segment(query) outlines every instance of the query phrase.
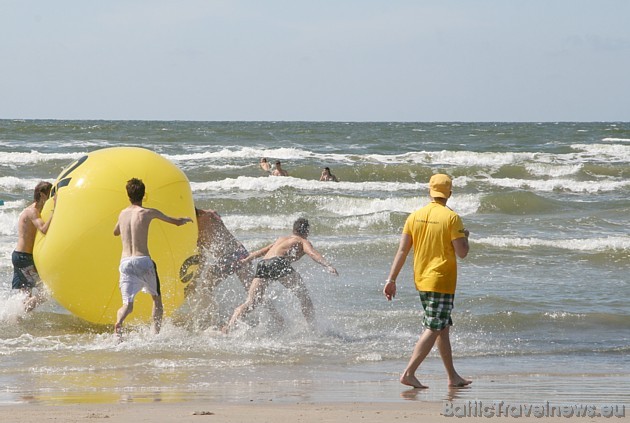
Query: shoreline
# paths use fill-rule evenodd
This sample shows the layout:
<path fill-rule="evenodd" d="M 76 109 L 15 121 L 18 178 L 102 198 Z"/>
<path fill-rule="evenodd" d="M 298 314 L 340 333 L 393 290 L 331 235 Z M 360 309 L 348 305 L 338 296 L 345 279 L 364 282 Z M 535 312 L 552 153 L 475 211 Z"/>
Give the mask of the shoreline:
<path fill-rule="evenodd" d="M 443 376 L 429 375 L 423 379 L 430 387 L 426 389 L 415 389 L 406 387 L 393 378 L 382 381 L 347 381 L 336 379 L 277 381 L 268 380 L 233 382 L 218 381 L 214 385 L 187 391 L 169 386 L 136 388 L 126 387 L 104 389 L 95 387 L 82 390 L 56 390 L 40 387 L 38 391 L 0 392 L 0 411 L 3 422 L 40 423 L 44 421 L 83 422 L 105 421 L 109 423 L 134 421 L 161 422 L 277 422 L 284 418 L 299 422 L 345 421 L 349 423 L 395 421 L 420 418 L 429 423 L 456 417 L 489 418 L 545 421 L 569 417 L 565 415 L 549 417 L 545 414 L 536 416 L 534 412 L 554 407 L 569 406 L 600 411 L 609 406 L 617 413 L 609 417 L 593 415 L 575 416 L 591 422 L 616 421 L 619 413 L 630 414 L 630 380 L 624 375 L 495 374 L 487 377 L 474 377 L 472 386 L 463 388 L 449 388 Z M 502 417 L 481 415 L 482 406 L 495 406 L 502 404 Z M 508 406 L 522 407 L 519 415 L 508 415 Z"/>
<path fill-rule="evenodd" d="M 129 368 L 126 372 L 101 371 L 88 367 L 80 369 L 69 368 L 63 373 L 19 373 L 13 376 L 5 371 L 3 388 L 0 392 L 0 407 L 31 405 L 61 405 L 77 403 L 159 403 L 204 402 L 223 404 L 244 404 L 273 403 L 277 404 L 308 403 L 318 404 L 333 403 L 392 403 L 421 402 L 440 403 L 444 401 L 492 401 L 566 404 L 571 403 L 621 403 L 630 405 L 630 373 L 620 369 L 615 372 L 605 371 L 606 363 L 599 369 L 591 367 L 587 372 L 581 370 L 586 364 L 573 360 L 571 371 L 562 371 L 561 363 L 547 361 L 545 365 L 537 357 L 538 368 L 520 365 L 517 371 L 509 369 L 507 363 L 501 366 L 498 360 L 459 360 L 461 374 L 473 381 L 471 385 L 459 388 L 449 387 L 441 363 L 437 357 L 429 357 L 419 373 L 420 380 L 429 389 L 415 389 L 399 383 L 399 371 L 405 362 L 392 360 L 372 363 L 362 363 L 351 366 L 335 364 L 328 365 L 312 364 L 216 368 L 211 370 L 194 368 L 184 372 L 163 368 L 156 372 L 142 373 Z"/>

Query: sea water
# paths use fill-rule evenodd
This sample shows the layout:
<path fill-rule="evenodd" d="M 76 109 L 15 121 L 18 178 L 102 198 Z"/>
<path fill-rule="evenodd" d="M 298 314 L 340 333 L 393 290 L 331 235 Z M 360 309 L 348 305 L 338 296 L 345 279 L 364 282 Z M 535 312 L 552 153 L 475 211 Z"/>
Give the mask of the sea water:
<path fill-rule="evenodd" d="M 0 373 L 0 403 L 33 402 L 180 400 L 196 396 L 224 401 L 273 400 L 297 401 L 485 398 L 515 400 L 630 401 L 630 135 L 630 123 L 381 123 L 263 122 L 24 121 L 0 120 L 0 245 Z M 186 172 L 197 207 L 217 209 L 229 229 L 252 251 L 291 231 L 291 223 L 300 216 L 310 219 L 312 244 L 340 271 L 337 278 L 306 257 L 294 265 L 305 280 L 315 303 L 317 322 L 314 331 L 306 325 L 295 298 L 277 283 L 267 292 L 285 318 L 284 328 L 274 327 L 263 308 L 254 312 L 257 325 L 242 325 L 228 336 L 219 335 L 217 328 L 183 324 L 177 319 L 168 319 L 158 337 L 150 334 L 147 326 L 130 327 L 123 344 L 114 343 L 110 326 L 98 326 L 82 321 L 51 300 L 27 316 L 20 310 L 20 298 L 11 292 L 11 254 L 17 241 L 17 216 L 32 200 L 32 190 L 39 180 L 53 181 L 67 165 L 89 152 L 113 146 L 142 146 L 162 155 Z M 381 293 L 407 214 L 428 203 L 427 180 L 436 171 L 452 175 L 454 187 L 449 206 L 459 213 L 471 235 L 469 257 L 459 261 L 459 279 L 451 334 L 455 363 L 459 373 L 476 381 L 469 390 L 448 391 L 439 355 L 434 351 L 419 370 L 419 379 L 433 387 L 427 391 L 404 391 L 397 381 L 419 335 L 422 310 L 412 281 L 411 256 L 398 279 L 398 295 L 389 303 Z M 216 320 L 224 323 L 246 294 L 236 277 L 229 277 L 216 289 Z M 261 156 L 273 163 L 279 159 L 290 177 L 269 177 L 258 165 Z M 318 181 L 326 165 L 340 179 L 339 183 Z M 195 321 L 182 307 L 183 320 Z"/>

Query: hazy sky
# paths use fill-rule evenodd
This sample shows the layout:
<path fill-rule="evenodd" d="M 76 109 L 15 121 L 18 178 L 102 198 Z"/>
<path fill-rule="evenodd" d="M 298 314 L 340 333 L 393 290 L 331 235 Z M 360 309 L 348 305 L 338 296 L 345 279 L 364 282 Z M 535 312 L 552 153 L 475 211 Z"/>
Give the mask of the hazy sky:
<path fill-rule="evenodd" d="M 416 121 L 630 121 L 630 0 L 285 0 L 222 0 L 110 0 L 106 1 L 66 0 L 0 0 L 0 118 L 200 120 Z"/>

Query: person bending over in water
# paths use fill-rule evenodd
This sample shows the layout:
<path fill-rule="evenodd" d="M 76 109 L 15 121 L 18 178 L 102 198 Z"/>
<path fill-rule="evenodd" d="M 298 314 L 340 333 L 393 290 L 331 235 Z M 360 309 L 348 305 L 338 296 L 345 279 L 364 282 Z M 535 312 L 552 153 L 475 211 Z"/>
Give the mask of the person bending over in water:
<path fill-rule="evenodd" d="M 180 226 L 192 221 L 190 217 L 176 218 L 170 217 L 156 209 L 143 207 L 142 203 L 145 192 L 145 185 L 140 179 L 132 178 L 127 182 L 126 189 L 131 204 L 120 212 L 114 231 L 114 236 L 121 236 L 122 246 L 122 255 L 119 267 L 120 277 L 119 283 L 122 296 L 123 306 L 117 311 L 117 320 L 115 324 L 115 332 L 120 338 L 122 334 L 122 325 L 124 320 L 133 310 L 133 304 L 136 294 L 142 290 L 150 294 L 153 300 L 152 329 L 155 334 L 159 333 L 161 326 L 163 311 L 159 280 L 157 273 L 156 265 L 151 258 L 148 249 L 148 237 L 149 225 L 154 218 L 175 225 Z"/>
<path fill-rule="evenodd" d="M 198 248 L 200 255 L 200 263 L 199 272 L 191 283 L 186 287 L 186 294 L 191 300 L 194 315 L 211 323 L 212 317 L 204 319 L 203 315 L 218 310 L 214 299 L 214 289 L 230 275 L 235 273 L 247 291 L 254 276 L 254 269 L 252 264 L 243 260 L 250 254 L 247 250 L 226 227 L 220 215 L 215 211 L 210 209 L 204 210 L 195 207 L 198 227 Z M 271 301 L 265 301 L 265 305 L 271 316 L 277 323 L 281 324 L 283 320 L 280 314 Z M 209 257 L 215 258 L 215 262 L 210 264 Z"/>
<path fill-rule="evenodd" d="M 261 169 L 267 172 L 271 173 L 272 169 L 272 167 L 271 165 L 266 158 L 264 158 L 264 157 L 260 159 L 260 165 Z"/>
<path fill-rule="evenodd" d="M 330 273 L 338 275 L 337 270 L 323 258 L 321 254 L 316 250 L 308 239 L 309 231 L 309 223 L 307 219 L 299 218 L 294 222 L 292 235 L 281 237 L 271 244 L 259 250 L 252 253 L 242 261 L 248 262 L 255 258 L 262 256 L 264 257 L 257 265 L 255 276 L 251 284 L 246 301 L 236 308 L 227 325 L 221 331 L 228 333 L 237 321 L 255 309 L 263 299 L 265 291 L 271 282 L 276 280 L 295 294 L 300 302 L 303 315 L 309 324 L 314 324 L 314 313 L 312 301 L 305 285 L 299 273 L 292 267 L 291 263 L 297 261 L 306 254 L 316 262 L 327 268 Z"/>
<path fill-rule="evenodd" d="M 42 284 L 33 259 L 33 250 L 37 231 L 46 234 L 51 224 L 54 212 L 54 208 L 48 221 L 44 222 L 40 215 L 45 203 L 49 198 L 52 187 L 51 183 L 43 181 L 37 184 L 34 190 L 34 202 L 24 209 L 18 217 L 18 243 L 12 254 L 12 262 L 14 269 L 12 284 L 12 289 L 21 291 L 27 294 L 24 304 L 25 311 L 31 311 L 38 305 L 45 301 L 45 297 Z M 33 288 L 37 288 L 37 295 L 32 295 Z M 54 199 L 56 205 L 56 194 Z"/>
<path fill-rule="evenodd" d="M 331 172 L 329 167 L 325 167 L 320 177 L 320 181 L 328 181 L 339 182 L 338 178 L 334 175 Z"/>

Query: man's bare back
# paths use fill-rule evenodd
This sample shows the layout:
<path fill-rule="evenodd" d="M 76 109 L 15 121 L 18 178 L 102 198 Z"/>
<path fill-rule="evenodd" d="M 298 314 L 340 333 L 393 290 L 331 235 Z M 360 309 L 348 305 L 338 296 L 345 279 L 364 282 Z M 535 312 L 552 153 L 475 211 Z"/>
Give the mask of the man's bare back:
<path fill-rule="evenodd" d="M 207 250 L 212 256 L 220 257 L 228 253 L 234 252 L 242 245 L 227 228 L 218 214 L 212 210 L 200 210 L 197 215 L 198 231 L 198 246 L 203 249 Z"/>
<path fill-rule="evenodd" d="M 156 218 L 178 226 L 193 221 L 189 218 L 184 218 L 178 219 L 167 216 L 159 210 L 150 208 L 146 208 L 136 204 L 132 204 L 121 211 L 117 224 L 114 230 L 114 235 L 121 235 L 122 244 L 123 248 L 122 257 L 140 256 L 150 256 L 148 248 L 148 232 L 151 221 Z"/>
<path fill-rule="evenodd" d="M 147 209 L 136 205 L 132 205 L 120 212 L 118 223 L 113 234 L 121 236 L 123 250 L 122 257 L 139 256 L 150 256 L 148 249 L 148 231 L 149 225 L 153 217 L 151 217 L 151 209 Z"/>
<path fill-rule="evenodd" d="M 267 259 L 280 256 L 285 257 L 290 261 L 296 261 L 303 257 L 305 252 L 304 248 L 304 244 L 308 244 L 307 249 L 310 247 L 312 250 L 312 245 L 308 240 L 296 235 L 291 235 L 278 238 L 271 246 L 263 258 Z"/>
<path fill-rule="evenodd" d="M 21 212 L 18 219 L 18 241 L 16 247 L 16 251 L 32 254 L 36 235 L 38 230 L 41 230 L 45 224 L 40 215 L 35 203 L 33 203 Z"/>

